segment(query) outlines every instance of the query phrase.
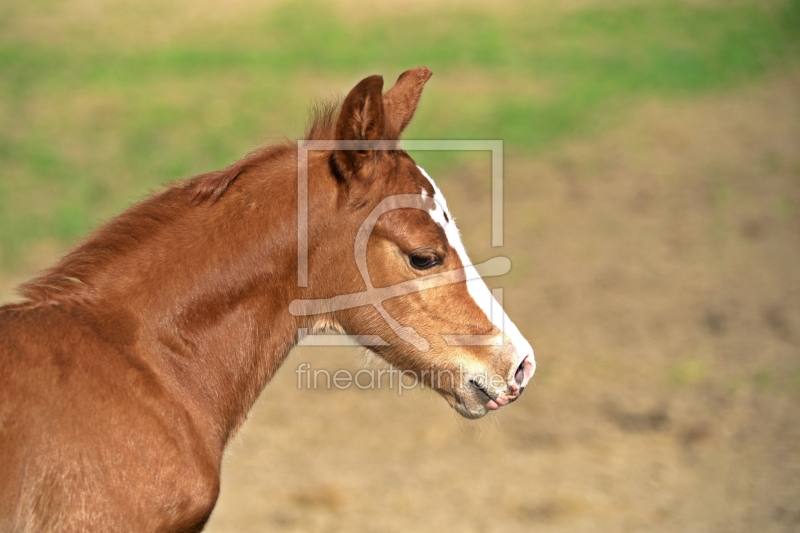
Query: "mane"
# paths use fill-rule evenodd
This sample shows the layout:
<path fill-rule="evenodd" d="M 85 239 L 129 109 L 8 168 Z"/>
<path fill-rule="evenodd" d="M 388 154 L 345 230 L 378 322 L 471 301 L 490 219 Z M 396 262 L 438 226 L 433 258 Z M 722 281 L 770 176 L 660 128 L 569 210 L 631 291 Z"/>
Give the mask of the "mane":
<path fill-rule="evenodd" d="M 21 285 L 17 292 L 29 302 L 34 303 L 90 295 L 92 291 L 92 280 L 104 267 L 155 237 L 163 228 L 180 219 L 190 210 L 204 204 L 209 205 L 218 202 L 234 182 L 250 170 L 297 152 L 296 143 L 287 140 L 260 148 L 227 167 L 168 185 L 164 190 L 154 193 L 102 226 L 55 265 L 32 280 Z M 310 110 L 305 135 L 306 140 L 323 140 L 334 139 L 336 123 L 342 99 L 316 102 Z"/>
<path fill-rule="evenodd" d="M 339 96 L 328 100 L 319 100 L 313 103 L 309 111 L 309 119 L 305 134 L 305 140 L 332 140 L 336 138 L 336 126 L 343 102 L 343 97 Z"/>
<path fill-rule="evenodd" d="M 274 158 L 276 151 L 284 151 L 288 148 L 296 148 L 296 144 L 287 140 L 281 144 L 268 146 L 249 154 L 239 161 L 222 170 L 205 174 L 192 179 L 193 196 L 195 203 L 215 202 L 221 198 L 233 182 L 243 173 L 250 168 Z M 342 103 L 342 97 L 337 97 L 330 100 L 319 100 L 313 103 L 309 111 L 309 117 L 305 132 L 304 140 L 328 140 L 335 139 L 336 124 Z"/>

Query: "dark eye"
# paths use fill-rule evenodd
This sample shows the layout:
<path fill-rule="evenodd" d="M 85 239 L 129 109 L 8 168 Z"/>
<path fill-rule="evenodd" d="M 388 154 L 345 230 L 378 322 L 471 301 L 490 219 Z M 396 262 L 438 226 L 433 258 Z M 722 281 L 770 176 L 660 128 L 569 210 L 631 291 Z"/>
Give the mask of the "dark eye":
<path fill-rule="evenodd" d="M 425 270 L 442 263 L 439 258 L 435 253 L 414 253 L 409 255 L 409 259 L 412 266 L 416 269 L 421 270 Z"/>

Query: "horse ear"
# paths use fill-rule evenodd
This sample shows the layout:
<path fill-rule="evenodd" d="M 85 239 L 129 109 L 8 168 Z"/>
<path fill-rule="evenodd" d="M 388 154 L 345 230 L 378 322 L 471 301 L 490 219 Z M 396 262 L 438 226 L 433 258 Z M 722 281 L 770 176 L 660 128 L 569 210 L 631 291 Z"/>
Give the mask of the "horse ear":
<path fill-rule="evenodd" d="M 384 107 L 382 96 L 383 78 L 376 75 L 364 79 L 353 88 L 344 100 L 336 127 L 336 140 L 351 141 L 373 141 L 383 139 L 385 130 Z M 364 164 L 374 158 L 375 150 L 335 150 L 335 157 L 340 169 L 349 174 L 357 174 Z"/>
<path fill-rule="evenodd" d="M 433 73 L 426 67 L 417 67 L 407 70 L 401 74 L 393 87 L 383 96 L 386 118 L 386 133 L 388 138 L 398 139 L 412 119 L 418 104 L 424 86 Z"/>

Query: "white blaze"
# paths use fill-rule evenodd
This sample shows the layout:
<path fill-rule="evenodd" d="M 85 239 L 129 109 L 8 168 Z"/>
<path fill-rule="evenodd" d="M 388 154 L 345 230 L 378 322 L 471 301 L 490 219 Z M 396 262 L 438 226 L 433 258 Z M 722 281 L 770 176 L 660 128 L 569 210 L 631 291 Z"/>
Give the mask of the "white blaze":
<path fill-rule="evenodd" d="M 444 229 L 449 245 L 456 252 L 464 266 L 468 291 L 476 303 L 483 311 L 487 317 L 504 335 L 508 336 L 516 350 L 519 358 L 518 363 L 522 361 L 526 356 L 530 357 L 531 362 L 535 364 L 533 351 L 531 346 L 508 317 L 487 286 L 475 269 L 466 252 L 454 219 L 450 213 L 443 195 L 431 177 L 422 168 L 418 167 L 422 174 L 427 178 L 434 190 L 433 199 L 436 205 L 429 212 L 434 221 Z M 423 189 L 422 194 L 423 198 L 427 196 L 427 192 Z"/>

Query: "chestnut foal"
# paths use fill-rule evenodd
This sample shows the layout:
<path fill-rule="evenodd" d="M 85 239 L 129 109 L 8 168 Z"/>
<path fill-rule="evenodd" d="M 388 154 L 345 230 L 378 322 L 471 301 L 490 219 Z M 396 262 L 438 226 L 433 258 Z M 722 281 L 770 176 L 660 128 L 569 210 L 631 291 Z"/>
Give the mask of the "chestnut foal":
<path fill-rule="evenodd" d="M 227 168 L 172 185 L 111 220 L 44 274 L 20 288 L 26 301 L 0 308 L 0 531 L 200 531 L 206 523 L 218 497 L 222 451 L 299 337 L 300 327 L 310 332 L 333 328 L 352 335 L 376 335 L 387 342 L 369 348 L 394 366 L 425 378 L 425 371 L 445 371 L 452 379 L 428 381 L 462 415 L 475 419 L 516 399 L 535 371 L 533 351 L 504 313 L 490 311 L 497 304 L 467 258 L 451 215 L 437 186 L 395 143 L 389 150 L 337 149 L 310 152 L 308 161 L 307 284 L 298 284 L 298 146 L 286 143 L 262 149 Z M 312 119 L 308 140 L 396 141 L 411 119 L 430 71 L 422 67 L 406 71 L 385 95 L 379 75 L 361 80 L 338 108 L 330 107 Z M 310 305 L 366 290 L 355 253 L 361 238 L 373 287 L 384 288 L 459 274 L 426 290 L 403 291 L 381 303 L 327 308 Z M 364 235 L 364 222 L 386 198 L 406 199 L 377 214 Z M 444 340 L 447 335 L 488 338 L 494 342 L 452 343 Z"/>

